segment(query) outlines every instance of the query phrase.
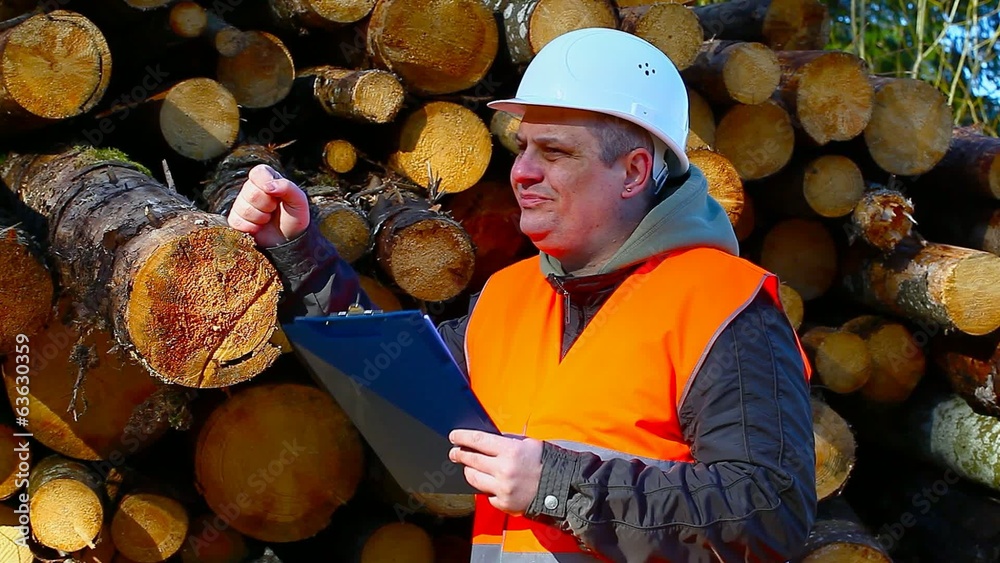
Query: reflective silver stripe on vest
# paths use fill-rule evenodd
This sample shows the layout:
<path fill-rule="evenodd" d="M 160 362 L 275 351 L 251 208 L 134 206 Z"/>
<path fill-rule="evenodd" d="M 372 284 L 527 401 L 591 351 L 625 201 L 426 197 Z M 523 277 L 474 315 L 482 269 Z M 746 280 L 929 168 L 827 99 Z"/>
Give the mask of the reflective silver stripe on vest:
<path fill-rule="evenodd" d="M 570 553 L 526 553 L 522 552 L 518 553 L 504 552 L 501 559 L 502 563 L 599 563 L 601 560 L 587 554 L 578 552 Z"/>
<path fill-rule="evenodd" d="M 472 546 L 471 563 L 498 563 L 501 559 L 501 544 L 475 544 Z"/>
<path fill-rule="evenodd" d="M 663 471 L 670 469 L 675 462 L 655 459 L 632 454 L 579 442 L 564 440 L 545 440 L 548 442 L 561 447 L 572 450 L 589 452 L 599 456 L 604 461 L 614 458 L 629 460 L 636 459 L 649 466 L 655 467 Z"/>

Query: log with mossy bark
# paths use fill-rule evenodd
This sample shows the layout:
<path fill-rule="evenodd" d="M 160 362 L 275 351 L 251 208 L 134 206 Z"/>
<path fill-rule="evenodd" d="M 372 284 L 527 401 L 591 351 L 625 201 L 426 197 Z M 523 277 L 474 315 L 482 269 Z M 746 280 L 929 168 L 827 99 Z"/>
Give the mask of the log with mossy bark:
<path fill-rule="evenodd" d="M 908 239 L 888 256 L 858 250 L 848 254 L 844 264 L 843 286 L 853 298 L 862 304 L 918 322 L 929 323 L 943 330 L 958 330 L 974 335 L 983 335 L 1000 328 L 1000 287 L 996 282 L 1000 277 L 1000 257 L 983 251 L 936 243 L 922 243 Z"/>
<path fill-rule="evenodd" d="M 731 160 L 742 178 L 746 180 L 758 180 L 772 175 L 783 169 L 790 161 L 795 148 L 795 133 L 791 118 L 786 110 L 772 100 L 753 105 L 738 104 L 729 109 L 721 118 L 716 129 L 716 150 Z"/>
<path fill-rule="evenodd" d="M 42 545 L 66 552 L 78 551 L 86 547 L 94 547 L 94 542 L 100 532 L 105 513 L 103 494 L 98 476 L 85 465 L 77 461 L 53 454 L 38 461 L 32 468 L 28 479 L 29 516 L 33 537 Z"/>
<path fill-rule="evenodd" d="M 328 526 L 333 513 L 354 497 L 363 475 L 364 454 L 362 440 L 348 417 L 327 392 L 313 386 L 296 383 L 270 383 L 250 386 L 233 395 L 211 412 L 200 430 L 194 455 L 196 485 L 209 507 L 220 515 L 233 506 L 240 507 L 229 523 L 240 533 L 263 541 L 290 542 L 309 538 Z"/>
<path fill-rule="evenodd" d="M 1000 138 L 984 134 L 973 126 L 954 128 L 951 142 L 943 158 L 928 172 L 918 180 L 930 190 L 950 194 L 960 194 L 993 200 L 1000 199 Z"/>
<path fill-rule="evenodd" d="M 680 4 L 668 3 L 657 3 L 648 5 L 631 7 L 619 7 L 620 26 L 622 30 L 644 39 L 662 51 L 671 61 L 678 70 L 684 70 L 694 63 L 704 40 L 703 31 L 696 15 L 688 8 Z"/>
<path fill-rule="evenodd" d="M 855 512 L 847 500 L 842 497 L 826 499 L 818 505 L 817 517 L 807 539 L 801 555 L 792 560 L 796 563 L 839 563 L 845 561 L 862 561 L 872 563 L 892 563 L 893 559 L 878 539 Z"/>
<path fill-rule="evenodd" d="M 475 252 L 471 237 L 459 223 L 441 212 L 426 199 L 411 191 L 389 187 L 387 191 L 377 196 L 369 215 L 374 230 L 376 259 L 380 267 L 400 289 L 416 299 L 433 302 L 444 301 L 456 296 L 466 289 L 475 270 Z"/>
<path fill-rule="evenodd" d="M 49 243 L 64 289 L 76 307 L 76 322 L 108 330 L 117 342 L 153 374 L 167 382 L 194 387 L 224 387 L 250 379 L 268 367 L 279 354 L 267 341 L 275 326 L 280 282 L 273 266 L 255 247 L 252 238 L 229 228 L 224 217 L 198 210 L 190 201 L 155 180 L 120 153 L 89 148 L 77 148 L 51 154 L 10 154 L 0 169 L 0 176 L 27 206 L 48 220 Z"/>
<path fill-rule="evenodd" d="M 890 253 L 904 240 L 913 236 L 914 217 L 913 201 L 897 189 L 875 184 L 867 189 L 856 205 L 851 215 L 850 239 L 858 238 L 874 248 L 884 253 Z"/>
<path fill-rule="evenodd" d="M 853 334 L 861 338 L 864 342 L 870 361 L 867 379 L 858 391 L 859 395 L 871 403 L 898 404 L 907 400 L 926 374 L 926 356 L 921 343 L 910 329 L 901 323 L 878 315 L 861 315 L 846 322 L 840 327 L 840 331 Z"/>
<path fill-rule="evenodd" d="M 496 58 L 499 44 L 499 33 L 493 15 L 483 3 L 476 0 L 453 0 L 439 1 L 417 0 L 378 0 L 368 21 L 366 38 L 368 55 L 377 66 L 397 74 L 410 92 L 421 95 L 437 95 L 453 93 L 471 88 L 483 79 Z"/>
<path fill-rule="evenodd" d="M 25 230 L 15 216 L 0 208 L 0 260 L 5 266 L 0 272 L 0 287 L 5 288 L 0 295 L 0 353 L 14 353 L 19 343 L 23 351 L 27 349 L 28 340 L 42 329 L 51 316 L 55 290 L 54 283 L 41 246 L 35 238 Z"/>
<path fill-rule="evenodd" d="M 613 3 L 607 0 L 504 0 L 498 3 L 509 61 L 515 65 L 525 65 L 551 40 L 570 31 L 585 28 L 618 28 L 620 22 Z"/>
<path fill-rule="evenodd" d="M 406 93 L 398 77 L 387 71 L 375 69 L 355 70 L 331 66 L 315 66 L 304 69 L 297 74 L 292 95 L 308 106 L 316 107 L 327 115 L 357 121 L 382 124 L 394 121 L 403 104 Z"/>
<path fill-rule="evenodd" d="M 878 166 L 891 174 L 910 176 L 920 175 L 933 169 L 945 155 L 949 147 L 953 130 L 953 115 L 945 95 L 930 83 L 917 79 L 870 77 L 875 92 L 872 116 L 864 130 L 863 139 L 871 156 Z"/>
<path fill-rule="evenodd" d="M 762 43 L 728 40 L 711 40 L 702 43 L 695 59 L 682 73 L 685 83 L 699 91 L 709 101 L 717 106 L 726 106 L 738 103 L 754 105 L 771 98 L 781 79 L 781 69 L 774 51 Z"/>
<path fill-rule="evenodd" d="M 41 127 L 88 112 L 100 102 L 110 82 L 112 61 L 110 49 L 101 30 L 85 17 L 75 12 L 57 10 L 44 14 L 37 14 L 9 28 L 0 30 L 0 74 L 4 78 L 0 83 L 0 137 L 12 137 L 21 132 Z"/>
<path fill-rule="evenodd" d="M 761 42 L 776 50 L 805 50 L 825 48 L 830 38 L 831 22 L 829 11 L 824 3 L 819 0 L 731 0 L 693 8 L 705 31 L 706 38 L 728 39 Z"/>
<path fill-rule="evenodd" d="M 415 184 L 434 191 L 432 198 L 435 194 L 460 192 L 473 186 L 483 177 L 491 160 L 493 148 L 490 132 L 486 125 L 476 113 L 463 106 L 452 102 L 434 101 L 422 105 L 407 115 L 402 122 L 395 149 L 388 157 L 388 166 L 403 174 Z M 450 151 L 441 149 L 450 146 Z"/>
<path fill-rule="evenodd" d="M 796 126 L 801 129 L 812 143 L 821 146 L 833 141 L 847 141 L 860 135 L 865 129 L 872 117 L 874 102 L 874 91 L 868 76 L 868 67 L 863 59 L 846 52 L 820 51 L 780 51 L 776 53 L 781 69 L 781 82 L 773 94 L 788 110 Z"/>
<path fill-rule="evenodd" d="M 972 336 L 960 333 L 935 335 L 931 342 L 931 356 L 935 364 L 950 383 L 953 391 L 965 399 L 974 411 L 981 414 L 1000 418 L 1000 331 L 988 335 Z"/>
<path fill-rule="evenodd" d="M 836 280 L 838 256 L 834 239 L 825 225 L 817 221 L 801 219 L 789 219 L 776 224 L 765 234 L 759 262 L 764 268 L 776 274 L 784 282 L 788 284 L 800 294 L 803 300 L 810 301 L 823 295 L 832 287 Z"/>

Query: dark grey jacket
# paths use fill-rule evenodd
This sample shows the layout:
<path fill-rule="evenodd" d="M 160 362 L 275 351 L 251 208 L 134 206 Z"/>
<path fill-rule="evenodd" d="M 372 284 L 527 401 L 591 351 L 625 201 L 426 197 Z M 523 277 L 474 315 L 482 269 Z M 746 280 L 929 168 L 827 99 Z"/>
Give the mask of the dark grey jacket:
<path fill-rule="evenodd" d="M 634 460 L 608 459 L 546 443 L 543 450 L 543 470 L 538 492 L 526 515 L 574 533 L 583 546 L 612 560 L 629 562 L 784 561 L 795 557 L 803 545 L 816 516 L 815 452 L 809 391 L 793 330 L 780 307 L 762 292 L 723 329 L 693 380 L 678 415 L 696 463 L 676 463 L 665 471 Z M 266 251 L 284 276 L 287 293 L 281 313 L 283 317 L 321 315 L 344 310 L 360 296 L 362 305 L 371 306 L 358 285 L 356 274 L 312 227 L 300 239 Z M 547 277 L 570 302 L 562 349 L 564 355 L 603 303 L 638 262 L 579 279 L 550 271 Z M 442 323 L 439 330 L 459 364 L 464 365 L 464 335 L 468 317 Z"/>

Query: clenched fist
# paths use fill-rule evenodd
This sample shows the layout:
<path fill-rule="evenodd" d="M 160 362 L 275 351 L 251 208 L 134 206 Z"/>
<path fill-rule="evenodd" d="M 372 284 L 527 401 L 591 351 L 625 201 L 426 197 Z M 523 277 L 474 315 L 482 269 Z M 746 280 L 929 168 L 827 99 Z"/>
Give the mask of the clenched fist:
<path fill-rule="evenodd" d="M 260 247 L 273 247 L 294 239 L 307 229 L 310 219 L 307 195 L 295 183 L 281 177 L 274 169 L 266 165 L 256 165 L 250 172 L 228 215 L 228 224 L 235 229 L 252 235 Z"/>

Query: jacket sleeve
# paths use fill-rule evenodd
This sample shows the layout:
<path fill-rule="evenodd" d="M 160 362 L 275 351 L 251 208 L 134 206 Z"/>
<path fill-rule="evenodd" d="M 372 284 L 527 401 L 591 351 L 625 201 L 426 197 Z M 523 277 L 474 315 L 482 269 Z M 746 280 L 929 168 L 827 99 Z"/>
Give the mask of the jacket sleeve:
<path fill-rule="evenodd" d="M 284 290 L 279 307 L 279 321 L 286 322 L 297 316 L 322 316 L 345 310 L 355 302 L 366 308 L 373 308 L 372 302 L 360 286 L 357 274 L 349 264 L 339 256 L 334 246 L 312 224 L 302 235 L 282 245 L 261 249 L 278 271 Z M 460 367 L 466 372 L 464 338 L 468 316 L 444 322 L 438 326 L 439 333 Z M 469 311 L 475 303 L 475 296 L 470 303 Z"/>
<path fill-rule="evenodd" d="M 605 461 L 591 453 L 570 451 L 545 442 L 542 457 L 543 468 L 538 493 L 525 515 L 572 532 L 584 547 L 616 561 L 639 562 L 662 559 L 672 561 L 786 561 L 801 551 L 816 516 L 815 456 L 809 388 L 793 330 L 780 310 L 766 294 L 761 294 L 720 333 L 678 411 L 695 463 L 677 462 L 664 469 L 648 466 L 637 460 L 613 459 Z"/>

